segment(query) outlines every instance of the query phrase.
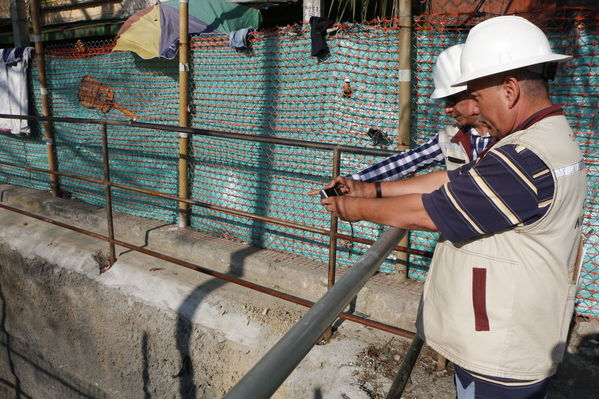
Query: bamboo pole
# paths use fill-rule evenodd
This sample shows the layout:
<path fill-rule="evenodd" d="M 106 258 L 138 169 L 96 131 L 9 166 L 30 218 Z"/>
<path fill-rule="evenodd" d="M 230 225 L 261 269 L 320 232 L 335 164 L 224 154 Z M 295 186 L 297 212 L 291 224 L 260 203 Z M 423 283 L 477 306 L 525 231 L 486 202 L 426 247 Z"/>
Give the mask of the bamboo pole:
<path fill-rule="evenodd" d="M 32 38 L 35 45 L 35 53 L 39 74 L 40 90 L 42 106 L 42 115 L 47 117 L 50 116 L 49 95 L 48 97 L 47 81 L 45 69 L 45 59 L 43 47 L 41 39 L 41 34 L 39 6 L 39 0 L 31 0 L 30 6 L 32 29 L 33 33 Z M 53 128 L 51 121 L 47 120 L 44 123 L 44 128 L 49 170 L 53 172 L 57 170 L 56 150 L 54 141 Z M 59 196 L 59 182 L 57 174 L 50 174 L 51 192 L 53 196 Z"/>
<path fill-rule="evenodd" d="M 179 7 L 180 14 L 179 19 L 180 22 L 179 27 L 179 126 L 188 128 L 189 110 L 189 63 L 188 12 L 188 0 L 180 0 Z M 189 199 L 188 176 L 189 138 L 188 133 L 180 133 L 179 144 L 179 197 Z M 185 202 L 179 202 L 179 227 L 183 228 L 189 225 L 189 205 Z"/>
<path fill-rule="evenodd" d="M 411 118 L 411 39 L 412 18 L 411 0 L 399 0 L 399 72 L 398 76 L 399 84 L 399 111 L 398 144 L 397 149 L 401 151 L 409 149 L 410 142 Z M 407 278 L 408 260 L 408 253 L 398 251 L 396 254 L 396 278 L 403 282 Z M 399 243 L 400 246 L 409 247 L 408 235 L 406 234 Z"/>

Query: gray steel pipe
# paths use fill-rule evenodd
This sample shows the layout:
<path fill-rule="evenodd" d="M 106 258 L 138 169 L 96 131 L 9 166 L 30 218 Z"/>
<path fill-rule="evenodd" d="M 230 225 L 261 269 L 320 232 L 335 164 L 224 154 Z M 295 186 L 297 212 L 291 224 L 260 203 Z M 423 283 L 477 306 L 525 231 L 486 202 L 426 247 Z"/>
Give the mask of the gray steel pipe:
<path fill-rule="evenodd" d="M 394 248 L 401 238 L 405 235 L 406 231 L 393 227 L 388 229 L 370 248 L 345 274 L 296 324 L 291 330 L 276 343 L 264 357 L 225 395 L 224 399 L 270 398 L 316 343 L 321 336 L 332 324 L 338 316 L 348 305 L 377 270 L 379 266 Z"/>
<path fill-rule="evenodd" d="M 417 334 L 411 343 L 399 368 L 398 372 L 386 397 L 386 399 L 400 399 L 402 395 L 408 380 L 411 375 L 414 366 L 418 358 L 424 342 Z"/>

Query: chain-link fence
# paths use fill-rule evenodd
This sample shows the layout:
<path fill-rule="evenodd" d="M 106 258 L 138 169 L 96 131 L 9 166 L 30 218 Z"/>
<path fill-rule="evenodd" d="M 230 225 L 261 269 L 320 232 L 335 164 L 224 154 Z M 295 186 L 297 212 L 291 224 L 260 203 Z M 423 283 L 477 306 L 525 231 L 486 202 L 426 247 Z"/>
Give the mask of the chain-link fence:
<path fill-rule="evenodd" d="M 224 36 L 194 37 L 191 42 L 190 67 L 190 96 L 191 126 L 252 135 L 266 135 L 364 147 L 393 149 L 397 145 L 398 105 L 398 28 L 395 20 L 376 21 L 365 24 L 340 24 L 327 38 L 330 54 L 322 59 L 310 55 L 310 27 L 292 26 L 255 34 L 247 51 L 232 49 Z M 190 147 L 190 197 L 196 200 L 327 229 L 330 217 L 308 192 L 331 179 L 332 157 L 323 151 L 270 144 L 192 137 Z M 46 45 L 46 69 L 53 116 L 127 119 L 126 112 L 136 114 L 138 121 L 178 124 L 178 60 L 143 60 L 130 52 L 111 53 L 112 41 Z M 595 206 L 597 187 L 596 140 L 592 137 L 598 123 L 597 18 L 591 10 L 567 7 L 554 12 L 550 19 L 543 20 L 527 15 L 547 32 L 555 51 L 575 55 L 560 70 L 550 89 L 553 102 L 562 104 L 591 169 L 585 231 L 590 232 L 596 222 Z M 452 123 L 439 103 L 428 99 L 432 89 L 432 67 L 440 50 L 464 40 L 471 25 L 490 15 L 428 15 L 414 17 L 412 57 L 412 145 L 421 144 L 445 125 Z M 178 135 L 130 127 L 109 132 L 112 181 L 177 194 L 178 180 Z M 227 215 L 202 208 L 192 208 L 191 221 L 192 227 L 269 248 L 327 261 L 328 238 L 285 227 Z M 101 177 L 98 132 L 89 127 L 54 124 L 59 171 Z M 177 205 L 171 202 L 114 189 L 113 205 L 117 211 L 176 223 Z M 599 317 L 597 249 L 598 231 L 589 236 L 577 306 L 578 314 Z M 40 135 L 29 137 L 4 136 L 0 156 L 12 162 L 41 167 L 47 166 L 46 149 Z M 116 106 L 109 109 L 88 108 L 80 102 L 79 91 L 87 75 L 113 90 Z M 0 181 L 47 190 L 47 175 L 0 167 Z M 60 187 L 77 198 L 96 205 L 104 205 L 104 195 L 100 187 L 91 187 L 64 177 Z M 361 238 L 377 239 L 383 227 L 367 223 L 340 223 L 340 233 Z M 338 266 L 349 266 L 365 251 L 366 245 L 339 241 Z M 341 174 L 350 173 L 373 163 L 373 157 L 344 154 L 341 161 Z M 437 235 L 412 231 L 409 247 L 432 251 Z M 430 258 L 411 255 L 409 277 L 424 278 Z M 31 72 L 34 113 L 40 114 L 38 70 L 35 64 Z M 372 128 L 386 132 L 389 140 L 375 143 L 367 133 Z M 382 272 L 395 273 L 393 255 L 383 266 Z M 343 95 L 344 79 L 350 79 L 351 95 Z"/>

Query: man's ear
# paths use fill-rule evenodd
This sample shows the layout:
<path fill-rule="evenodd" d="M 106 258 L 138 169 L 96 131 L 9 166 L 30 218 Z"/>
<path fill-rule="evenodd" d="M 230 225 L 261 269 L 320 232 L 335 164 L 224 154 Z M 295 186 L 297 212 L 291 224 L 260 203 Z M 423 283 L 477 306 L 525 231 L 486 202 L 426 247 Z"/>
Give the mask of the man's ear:
<path fill-rule="evenodd" d="M 518 101 L 520 96 L 520 83 L 515 77 L 509 76 L 505 76 L 503 83 L 503 87 L 505 91 L 505 97 L 507 104 L 508 108 L 513 108 Z"/>

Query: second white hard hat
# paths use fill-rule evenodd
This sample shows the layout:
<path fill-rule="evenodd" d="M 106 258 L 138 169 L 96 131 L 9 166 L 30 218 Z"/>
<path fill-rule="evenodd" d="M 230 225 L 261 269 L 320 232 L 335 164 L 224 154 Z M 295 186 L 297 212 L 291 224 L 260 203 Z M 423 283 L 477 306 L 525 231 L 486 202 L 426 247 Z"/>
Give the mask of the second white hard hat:
<path fill-rule="evenodd" d="M 459 86 L 476 79 L 519 68 L 550 62 L 562 61 L 572 57 L 567 55 L 553 53 L 546 35 L 535 25 L 522 17 L 514 16 L 499 16 L 482 22 L 471 29 L 464 45 L 460 63 L 461 75 L 452 85 Z"/>
<path fill-rule="evenodd" d="M 435 89 L 429 98 L 434 99 L 438 99 L 450 96 L 454 94 L 458 93 L 467 89 L 466 85 L 456 87 L 452 87 L 452 84 L 460 77 L 460 57 L 462 53 L 463 44 L 459 44 L 447 48 L 440 53 L 433 69 L 433 77 Z"/>

